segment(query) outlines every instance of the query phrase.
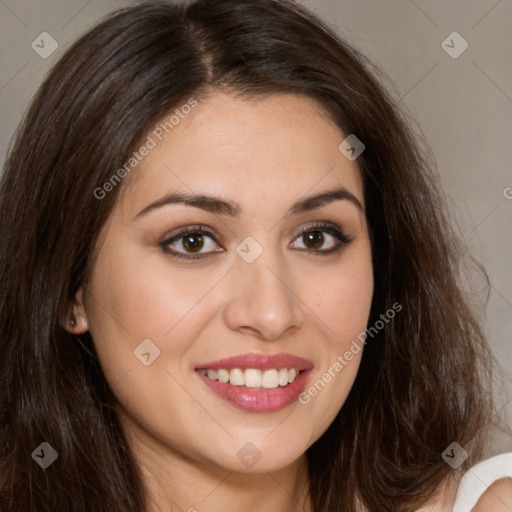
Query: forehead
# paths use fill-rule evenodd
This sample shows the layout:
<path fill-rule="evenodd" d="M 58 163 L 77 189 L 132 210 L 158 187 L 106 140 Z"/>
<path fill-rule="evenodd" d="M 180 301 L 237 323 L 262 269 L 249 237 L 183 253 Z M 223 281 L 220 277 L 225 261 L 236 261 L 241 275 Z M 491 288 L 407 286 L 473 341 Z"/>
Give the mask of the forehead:
<path fill-rule="evenodd" d="M 166 115 L 145 134 L 144 140 L 154 142 L 154 147 L 142 158 L 123 185 L 122 200 L 130 211 L 143 208 L 145 203 L 164 193 L 177 190 L 228 196 L 238 202 L 261 207 L 261 200 L 280 203 L 302 196 L 313 190 L 317 191 L 337 185 L 345 187 L 364 204 L 362 193 L 362 181 L 357 163 L 350 161 L 340 152 L 339 147 L 345 136 L 318 104 L 311 99 L 295 95 L 270 96 L 246 99 L 223 93 L 215 93 L 198 103 L 194 108 L 177 113 L 173 111 Z"/>

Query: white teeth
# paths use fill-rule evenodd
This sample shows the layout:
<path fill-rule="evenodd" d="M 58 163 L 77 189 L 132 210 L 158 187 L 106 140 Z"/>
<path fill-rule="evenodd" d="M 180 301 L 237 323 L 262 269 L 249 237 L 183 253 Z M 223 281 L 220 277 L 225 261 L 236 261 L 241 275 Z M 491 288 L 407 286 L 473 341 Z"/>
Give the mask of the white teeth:
<path fill-rule="evenodd" d="M 275 389 L 281 386 L 285 386 L 295 381 L 300 373 L 297 369 L 293 368 L 269 369 L 264 371 L 257 369 L 246 369 L 245 371 L 239 368 L 231 369 L 206 370 L 202 369 L 198 371 L 202 374 L 213 380 L 217 380 L 222 383 L 229 383 L 235 386 L 245 386 L 248 388 L 254 388 Z"/>
<path fill-rule="evenodd" d="M 219 369 L 218 371 L 217 369 L 218 379 L 219 381 L 223 383 L 225 383 L 229 382 L 230 377 L 230 373 L 227 370 L 223 369 Z"/>
<path fill-rule="evenodd" d="M 262 372 L 260 370 L 254 369 L 247 369 L 245 372 L 245 383 L 246 387 L 251 388 L 257 388 L 261 387 L 262 376 Z"/>
<path fill-rule="evenodd" d="M 270 369 L 272 370 L 266 370 L 263 372 L 262 379 L 262 387 L 268 389 L 274 389 L 278 387 L 278 371 L 274 369 Z"/>
<path fill-rule="evenodd" d="M 236 368 L 238 369 L 232 369 L 230 372 L 230 383 L 233 385 L 237 386 L 241 386 L 245 384 L 244 375 L 244 374 L 241 370 L 241 369 Z"/>

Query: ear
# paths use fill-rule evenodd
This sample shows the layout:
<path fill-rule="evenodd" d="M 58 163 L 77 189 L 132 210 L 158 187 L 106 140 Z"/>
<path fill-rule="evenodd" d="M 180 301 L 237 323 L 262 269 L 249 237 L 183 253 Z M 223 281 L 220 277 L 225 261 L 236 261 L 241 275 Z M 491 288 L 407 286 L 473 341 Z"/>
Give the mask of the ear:
<path fill-rule="evenodd" d="M 80 287 L 75 294 L 75 300 L 65 321 L 63 327 L 69 333 L 78 335 L 83 334 L 88 331 L 88 323 L 83 298 L 83 287 Z"/>

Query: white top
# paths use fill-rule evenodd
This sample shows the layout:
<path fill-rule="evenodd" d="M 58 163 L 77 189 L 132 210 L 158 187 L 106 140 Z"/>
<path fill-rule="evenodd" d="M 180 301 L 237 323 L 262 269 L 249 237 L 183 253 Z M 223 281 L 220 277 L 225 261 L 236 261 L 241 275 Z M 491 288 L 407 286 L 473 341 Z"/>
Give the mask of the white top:
<path fill-rule="evenodd" d="M 512 478 L 512 451 L 492 457 L 477 464 L 464 474 L 459 484 L 452 512 L 470 512 L 474 507 L 486 489 L 496 481 L 505 478 Z"/>

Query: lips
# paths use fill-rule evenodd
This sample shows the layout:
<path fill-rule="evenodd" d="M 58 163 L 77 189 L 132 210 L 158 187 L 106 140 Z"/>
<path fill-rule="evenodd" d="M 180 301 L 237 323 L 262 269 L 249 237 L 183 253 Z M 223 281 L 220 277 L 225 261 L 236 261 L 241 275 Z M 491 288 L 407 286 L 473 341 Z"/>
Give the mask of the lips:
<path fill-rule="evenodd" d="M 246 354 L 203 364 L 195 368 L 196 372 L 201 380 L 218 396 L 237 408 L 250 412 L 274 412 L 294 403 L 304 389 L 307 378 L 313 367 L 311 361 L 288 354 L 265 355 L 255 354 Z"/>
<path fill-rule="evenodd" d="M 296 356 L 283 353 L 272 355 L 248 354 L 227 358 L 212 362 L 206 363 L 195 368 L 198 369 L 215 369 L 213 370 L 240 368 L 245 369 L 252 368 L 262 370 L 289 368 L 295 368 L 299 370 L 310 370 L 314 367 L 310 361 Z"/>

